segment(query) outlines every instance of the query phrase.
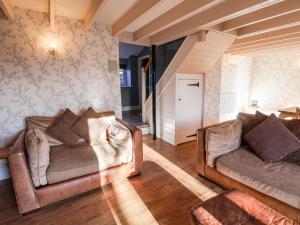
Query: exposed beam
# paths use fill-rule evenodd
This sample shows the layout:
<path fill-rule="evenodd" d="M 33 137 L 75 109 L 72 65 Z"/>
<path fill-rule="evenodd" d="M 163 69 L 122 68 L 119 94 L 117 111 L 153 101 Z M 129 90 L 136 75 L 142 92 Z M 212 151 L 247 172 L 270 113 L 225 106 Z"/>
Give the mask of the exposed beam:
<path fill-rule="evenodd" d="M 277 45 L 289 43 L 300 42 L 300 36 L 292 38 L 288 39 L 284 39 L 275 41 L 266 41 L 262 43 L 254 44 L 245 46 L 237 47 L 231 47 L 227 50 L 229 51 L 233 51 L 248 50 L 259 48 L 268 47 L 273 45 Z"/>
<path fill-rule="evenodd" d="M 300 25 L 296 25 L 296 26 L 285 28 L 279 30 L 271 31 L 269 32 L 256 35 L 237 39 L 233 44 L 234 46 L 243 45 L 249 43 L 254 43 L 258 41 L 272 39 L 278 37 L 283 37 L 288 35 L 300 33 Z"/>
<path fill-rule="evenodd" d="M 249 0 L 245 1 L 237 0 L 228 0 L 209 9 L 195 15 L 190 18 L 176 24 L 152 36 L 152 42 L 156 44 L 160 44 L 165 42 L 170 41 L 188 34 L 193 33 L 199 30 L 208 28 L 209 27 L 241 15 L 241 13 L 248 13 L 270 4 L 270 1 L 266 0 Z"/>
<path fill-rule="evenodd" d="M 84 18 L 84 30 L 87 31 L 88 31 L 93 24 L 94 23 L 106 4 L 109 0 L 93 0 L 89 9 Z"/>
<path fill-rule="evenodd" d="M 288 0 L 275 4 L 269 7 L 264 8 L 248 14 L 232 19 L 223 23 L 223 27 L 220 31 L 225 32 L 256 23 L 260 22 L 290 13 L 298 11 L 300 11 L 300 1 L 298 0 Z"/>
<path fill-rule="evenodd" d="M 259 41 L 247 43 L 239 45 L 235 45 L 233 44 L 230 48 L 230 50 L 239 49 L 245 47 L 254 46 L 259 44 L 270 43 L 275 43 L 279 41 L 283 41 L 286 40 L 286 41 L 294 39 L 300 38 L 300 30 L 299 33 L 295 33 L 283 36 L 279 36 L 269 39 L 257 40 Z"/>
<path fill-rule="evenodd" d="M 151 44 L 151 41 L 149 37 L 147 37 L 141 40 L 135 41 L 133 39 L 133 33 L 131 32 L 126 31 L 122 32 L 118 37 L 120 43 L 121 42 L 132 44 L 138 45 L 149 46 L 150 48 Z"/>
<path fill-rule="evenodd" d="M 0 6 L 7 18 L 12 21 L 13 20 L 14 20 L 16 15 L 15 12 L 14 8 L 11 3 L 10 0 L 0 0 Z"/>
<path fill-rule="evenodd" d="M 239 36 L 249 36 L 260 33 L 263 33 L 267 31 L 276 30 L 284 28 L 293 26 L 299 24 L 300 24 L 300 11 L 299 11 L 297 12 L 296 12 L 285 15 L 278 17 L 265 21 L 251 25 L 238 29 L 238 32 Z"/>
<path fill-rule="evenodd" d="M 112 25 L 112 32 L 113 36 L 115 36 L 119 34 L 123 31 L 132 23 L 140 17 L 146 12 L 162 0 L 139 0 L 135 5 Z"/>
<path fill-rule="evenodd" d="M 266 53 L 275 52 L 280 52 L 287 51 L 287 50 L 295 52 L 299 52 L 300 48 L 300 43 L 298 44 L 293 45 L 279 46 L 272 46 L 261 49 L 256 49 L 248 51 L 234 52 L 230 52 L 230 54 L 235 55 L 258 55 Z"/>
<path fill-rule="evenodd" d="M 184 1 L 174 7 L 153 20 L 133 33 L 134 40 L 139 40 L 146 37 L 154 34 L 167 27 L 168 26 L 173 24 L 184 18 L 187 18 L 189 14 L 190 14 L 196 11 L 198 12 L 202 10 L 206 9 L 220 2 L 220 0 L 217 1 L 213 0 L 184 0 Z"/>
<path fill-rule="evenodd" d="M 294 41 L 290 41 L 282 43 L 272 43 L 262 46 L 253 46 L 249 48 L 247 48 L 236 50 L 229 50 L 225 53 L 237 54 L 239 53 L 252 52 L 262 50 L 275 48 L 284 47 L 292 46 L 296 46 L 300 45 L 300 40 L 292 40 Z"/>
<path fill-rule="evenodd" d="M 56 6 L 56 0 L 49 0 L 49 18 L 50 26 L 53 27 L 54 27 L 55 22 Z"/>

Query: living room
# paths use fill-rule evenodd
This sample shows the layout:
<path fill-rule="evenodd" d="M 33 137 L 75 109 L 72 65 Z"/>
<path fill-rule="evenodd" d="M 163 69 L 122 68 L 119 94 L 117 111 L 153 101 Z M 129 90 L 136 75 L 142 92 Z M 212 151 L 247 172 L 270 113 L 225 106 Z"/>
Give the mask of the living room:
<path fill-rule="evenodd" d="M 0 210 L 0 224 L 174 224 L 235 225 L 242 224 L 275 225 L 300 223 L 300 91 L 300 0 L 74 0 L 0 0 Z M 125 74 L 129 64 L 134 64 L 138 71 L 135 82 L 126 81 Z M 132 45 L 138 49 L 132 58 L 121 49 Z M 137 110 L 141 121 L 131 121 L 129 110 Z M 140 126 L 147 123 L 147 132 Z M 141 51 L 147 49 L 147 56 Z"/>

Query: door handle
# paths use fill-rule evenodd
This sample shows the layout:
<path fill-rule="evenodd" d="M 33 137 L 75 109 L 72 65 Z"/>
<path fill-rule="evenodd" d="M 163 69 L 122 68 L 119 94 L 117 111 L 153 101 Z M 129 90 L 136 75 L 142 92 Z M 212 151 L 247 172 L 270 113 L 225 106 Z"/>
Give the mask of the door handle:
<path fill-rule="evenodd" d="M 200 86 L 199 82 L 192 84 L 188 84 L 188 86 L 195 86 L 199 87 Z"/>
<path fill-rule="evenodd" d="M 179 98 L 178 101 L 181 101 L 183 99 Z"/>

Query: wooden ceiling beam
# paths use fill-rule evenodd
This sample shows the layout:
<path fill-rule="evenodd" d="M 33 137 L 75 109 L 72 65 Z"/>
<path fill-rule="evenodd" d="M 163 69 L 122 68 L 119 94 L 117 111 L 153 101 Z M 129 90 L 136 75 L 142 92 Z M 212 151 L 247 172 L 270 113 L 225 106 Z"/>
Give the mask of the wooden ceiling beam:
<path fill-rule="evenodd" d="M 253 46 L 252 46 L 248 48 L 239 49 L 235 50 L 229 50 L 225 52 L 233 54 L 247 52 L 252 52 L 260 50 L 276 48 L 281 47 L 291 46 L 300 45 L 300 39 L 298 40 L 286 41 L 282 43 L 272 43 L 263 45 Z"/>
<path fill-rule="evenodd" d="M 299 34 L 300 32 L 300 25 L 296 25 L 296 26 L 285 28 L 279 30 L 271 31 L 269 32 L 256 35 L 243 38 L 239 38 L 235 40 L 236 41 L 232 44 L 235 46 L 242 45 L 250 43 L 254 43 L 259 41 L 272 39 L 274 38 L 287 36 L 293 34 Z"/>
<path fill-rule="evenodd" d="M 13 6 L 10 1 L 11 0 L 0 0 L 0 6 L 7 18 L 12 21 L 15 19 L 16 15 L 15 10 Z"/>
<path fill-rule="evenodd" d="M 199 11 L 207 9 L 217 4 L 221 0 L 215 1 L 217 0 L 184 0 L 184 1 L 174 7 L 153 20 L 133 33 L 134 40 L 136 41 L 154 34 L 167 27 L 168 26 L 173 24 L 184 18 L 187 18 L 189 14 L 190 14 L 196 11 L 199 12 Z"/>
<path fill-rule="evenodd" d="M 56 8 L 56 0 L 49 0 L 49 22 L 51 27 L 54 27 L 55 22 Z"/>
<path fill-rule="evenodd" d="M 280 16 L 290 13 L 298 11 L 300 11 L 300 1 L 298 0 L 288 0 L 272 5 L 269 7 L 264 8 L 256 11 L 224 22 L 221 30 L 222 32 L 226 32 L 239 28 L 253 24 L 260 22 Z"/>
<path fill-rule="evenodd" d="M 115 36 L 119 34 L 123 31 L 131 24 L 154 6 L 162 0 L 140 0 L 128 11 L 115 22 L 112 26 L 112 35 Z"/>
<path fill-rule="evenodd" d="M 107 3 L 110 0 L 93 0 L 89 9 L 84 18 L 84 22 L 83 20 L 84 26 L 84 30 L 87 31 L 90 29 L 90 28 L 94 23 L 99 15 L 102 11 L 104 7 Z"/>
<path fill-rule="evenodd" d="M 195 15 L 166 29 L 159 32 L 151 37 L 152 42 L 155 44 L 160 44 L 195 32 L 223 22 L 241 15 L 242 14 L 248 13 L 258 9 L 275 2 L 273 1 L 271 2 L 267 0 L 249 0 L 245 1 L 237 0 L 228 0 L 209 9 Z"/>
<path fill-rule="evenodd" d="M 258 23 L 244 27 L 238 29 L 238 32 L 239 36 L 244 36 L 244 37 L 262 33 L 273 30 L 276 30 L 297 25 L 300 24 L 300 10 L 296 12 L 292 13 L 278 17 L 268 20 Z"/>
<path fill-rule="evenodd" d="M 230 54 L 235 55 L 260 55 L 265 53 L 276 52 L 280 52 L 282 54 L 283 51 L 299 52 L 300 50 L 300 43 L 298 44 L 291 45 L 277 46 L 273 46 L 261 49 L 256 49 L 249 51 L 234 52 L 230 52 Z"/>
<path fill-rule="evenodd" d="M 249 50 L 253 48 L 267 47 L 270 46 L 280 44 L 291 43 L 295 42 L 299 42 L 300 41 L 300 37 L 299 35 L 296 37 L 285 39 L 284 39 L 273 41 L 267 40 L 261 43 L 249 45 L 243 46 L 235 46 L 237 47 L 232 46 L 227 50 L 229 51 L 234 51 L 245 50 Z"/>

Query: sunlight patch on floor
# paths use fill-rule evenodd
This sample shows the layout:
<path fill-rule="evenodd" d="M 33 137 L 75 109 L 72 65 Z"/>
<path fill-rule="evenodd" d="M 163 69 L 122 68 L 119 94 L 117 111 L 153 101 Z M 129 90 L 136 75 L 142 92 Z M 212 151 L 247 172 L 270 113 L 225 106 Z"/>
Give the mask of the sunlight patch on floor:
<path fill-rule="evenodd" d="M 144 144 L 143 143 L 144 153 L 144 161 L 151 161 L 155 163 L 161 167 L 171 175 L 184 186 L 197 196 L 203 201 L 207 200 L 208 199 L 217 195 L 217 193 L 187 173 L 179 167 L 163 156 L 156 151 L 152 149 L 148 146 Z"/>
<path fill-rule="evenodd" d="M 114 182 L 109 190 L 103 189 L 104 194 L 114 218 L 117 225 L 139 225 L 141 224 L 158 225 L 155 219 L 147 207 L 134 188 L 131 184 L 128 179 L 123 179 L 118 182 Z"/>

